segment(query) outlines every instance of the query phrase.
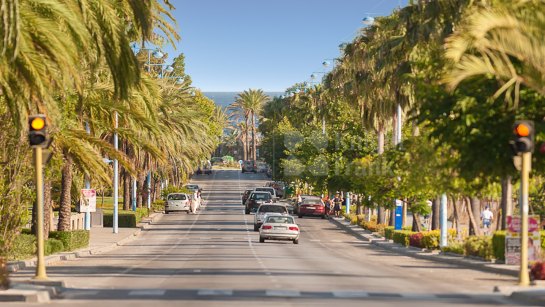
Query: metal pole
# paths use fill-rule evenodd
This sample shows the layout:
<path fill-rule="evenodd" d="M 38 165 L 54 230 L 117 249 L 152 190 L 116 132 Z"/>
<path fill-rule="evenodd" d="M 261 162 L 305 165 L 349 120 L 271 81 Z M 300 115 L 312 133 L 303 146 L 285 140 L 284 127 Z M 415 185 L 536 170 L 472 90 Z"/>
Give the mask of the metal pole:
<path fill-rule="evenodd" d="M 136 178 L 133 177 L 132 180 L 133 184 L 132 195 L 132 211 L 136 211 L 137 195 L 137 185 Z"/>
<path fill-rule="evenodd" d="M 398 145 L 401 143 L 402 137 L 402 109 L 400 104 L 398 104 L 397 107 L 397 115 L 396 122 L 397 120 L 396 131 L 396 145 Z"/>
<path fill-rule="evenodd" d="M 448 235 L 447 228 L 448 230 L 447 211 L 447 196 L 444 192 L 441 196 L 440 209 L 440 247 L 444 247 L 448 246 Z"/>
<path fill-rule="evenodd" d="M 90 230 L 91 226 L 91 217 L 89 209 L 89 206 L 86 206 L 85 219 L 85 224 L 84 229 L 86 230 Z M 90 178 L 88 174 L 85 174 L 85 184 L 84 182 L 85 189 L 90 189 L 91 187 Z M 85 122 L 85 127 L 87 134 L 90 134 L 90 127 L 88 122 Z"/>
<path fill-rule="evenodd" d="M 350 213 L 350 192 L 347 192 L 346 195 L 346 214 L 349 215 Z"/>
<path fill-rule="evenodd" d="M 119 185 L 118 178 L 118 160 L 114 159 L 113 163 L 114 171 L 114 176 L 113 183 L 114 187 L 113 208 L 113 233 L 118 233 L 118 183 Z M 115 129 L 113 137 L 114 144 L 114 148 L 117 152 L 118 148 L 118 136 L 117 132 L 118 126 L 118 114 L 116 111 L 114 114 L 114 129 Z"/>
<path fill-rule="evenodd" d="M 528 200 L 529 180 L 529 176 L 531 165 L 531 152 L 526 152 L 522 154 L 521 186 L 521 198 L 522 202 L 521 211 L 521 250 L 519 280 L 519 285 L 523 286 L 527 286 L 530 284 L 528 268 L 528 213 L 529 209 Z"/>
<path fill-rule="evenodd" d="M 147 205 L 148 211 L 151 207 L 151 172 L 148 172 L 147 177 Z"/>
<path fill-rule="evenodd" d="M 34 279 L 39 280 L 48 280 L 45 267 L 44 250 L 44 211 L 43 182 L 42 155 L 42 148 L 38 146 L 34 147 L 35 165 L 36 194 L 37 210 L 36 216 L 37 222 L 37 262 L 35 275 Z"/>

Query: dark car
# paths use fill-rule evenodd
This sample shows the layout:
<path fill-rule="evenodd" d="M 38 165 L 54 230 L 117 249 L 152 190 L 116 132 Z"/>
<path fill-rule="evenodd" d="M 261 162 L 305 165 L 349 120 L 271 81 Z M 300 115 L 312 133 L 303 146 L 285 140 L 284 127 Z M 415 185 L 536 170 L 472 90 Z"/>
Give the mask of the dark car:
<path fill-rule="evenodd" d="M 255 161 L 251 160 L 244 160 L 242 164 L 242 170 L 241 168 L 242 173 L 249 172 L 257 173 L 257 165 Z"/>
<path fill-rule="evenodd" d="M 321 199 L 320 198 L 316 198 L 312 197 L 314 198 L 305 198 L 299 206 L 298 211 L 298 217 L 301 218 L 304 216 L 319 216 L 323 219 L 326 215 L 325 205 Z"/>
<path fill-rule="evenodd" d="M 250 195 L 253 190 L 254 189 L 246 189 L 241 195 L 242 204 L 245 204 Z"/>
<path fill-rule="evenodd" d="M 268 192 L 257 192 L 253 191 L 250 195 L 245 204 L 245 212 L 246 214 L 250 214 L 250 212 L 255 212 L 259 206 L 265 203 L 272 203 L 272 197 L 270 193 Z"/>

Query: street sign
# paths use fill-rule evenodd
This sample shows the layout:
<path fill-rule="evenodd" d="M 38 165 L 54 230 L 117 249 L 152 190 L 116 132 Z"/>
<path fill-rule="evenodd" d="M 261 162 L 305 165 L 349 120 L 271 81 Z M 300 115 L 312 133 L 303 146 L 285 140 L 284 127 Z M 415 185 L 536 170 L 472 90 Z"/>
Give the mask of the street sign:
<path fill-rule="evenodd" d="M 403 224 L 403 201 L 401 200 L 397 200 L 396 198 L 395 203 L 396 203 L 395 212 L 395 230 L 402 230 Z"/>
<path fill-rule="evenodd" d="M 96 190 L 94 189 L 82 189 L 81 191 L 80 204 L 80 212 L 96 212 Z"/>

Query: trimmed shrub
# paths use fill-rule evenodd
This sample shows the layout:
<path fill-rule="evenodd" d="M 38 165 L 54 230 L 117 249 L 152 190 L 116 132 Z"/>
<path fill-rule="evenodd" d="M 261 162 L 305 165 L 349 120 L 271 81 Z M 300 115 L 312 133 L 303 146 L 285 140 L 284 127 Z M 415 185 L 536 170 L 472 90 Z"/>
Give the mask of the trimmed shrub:
<path fill-rule="evenodd" d="M 422 247 L 428 249 L 438 249 L 440 244 L 440 231 L 438 230 L 431 230 L 433 231 L 428 231 L 421 233 L 423 234 L 422 241 Z"/>
<path fill-rule="evenodd" d="M 396 230 L 398 231 L 394 231 L 392 238 L 394 242 L 400 244 L 404 246 L 409 246 L 410 242 L 410 236 L 415 233 L 411 231 L 401 230 L 402 231 Z"/>
<path fill-rule="evenodd" d="M 36 255 L 36 239 L 34 235 L 30 234 L 20 234 L 14 239 L 13 244 L 8 252 L 7 257 L 8 260 L 29 259 Z"/>
<path fill-rule="evenodd" d="M 530 272 L 530 276 L 531 276 L 533 280 L 545 280 L 545 263 L 541 261 L 536 261 L 532 266 Z"/>
<path fill-rule="evenodd" d="M 443 247 L 442 250 L 444 252 L 448 252 L 457 254 L 464 255 L 465 250 L 464 247 L 464 243 L 462 242 L 451 242 L 447 247 Z"/>
<path fill-rule="evenodd" d="M 357 216 L 353 214 L 349 214 L 348 219 L 349 217 L 350 222 L 352 225 L 356 225 L 358 224 L 358 220 Z"/>
<path fill-rule="evenodd" d="M 384 228 L 384 237 L 389 240 L 392 240 L 395 229 L 393 226 L 389 226 Z"/>
<path fill-rule="evenodd" d="M 45 241 L 45 251 L 44 249 L 45 255 L 49 255 L 65 251 L 63 242 L 59 240 L 51 238 L 49 238 L 49 239 Z"/>
<path fill-rule="evenodd" d="M 159 212 L 164 211 L 165 207 L 165 201 L 160 199 L 151 203 L 151 210 L 155 212 Z"/>
<path fill-rule="evenodd" d="M 504 231 L 497 231 L 493 233 L 492 240 L 492 245 L 494 259 L 495 258 L 499 260 L 505 260 L 505 246 L 506 232 Z"/>
<path fill-rule="evenodd" d="M 143 217 L 147 216 L 147 208 L 137 208 L 137 211 L 124 210 L 120 210 L 118 216 L 118 227 L 127 228 L 135 228 L 137 224 L 141 221 Z M 103 221 L 103 227 L 113 227 L 113 210 L 104 210 Z"/>
<path fill-rule="evenodd" d="M 61 241 L 64 246 L 64 251 L 70 251 L 86 247 L 89 245 L 90 232 L 86 230 L 74 230 L 72 231 L 53 231 L 49 234 L 50 239 L 55 239 Z"/>
<path fill-rule="evenodd" d="M 483 258 L 489 260 L 493 258 L 494 252 L 492 246 L 492 237 L 488 236 L 471 236 L 466 239 L 464 244 L 465 254 L 471 256 L 475 256 Z"/>
<path fill-rule="evenodd" d="M 422 243 L 423 235 L 424 237 L 423 233 L 419 232 L 415 233 L 414 233 L 409 236 L 409 245 L 415 247 L 421 248 L 423 247 Z"/>

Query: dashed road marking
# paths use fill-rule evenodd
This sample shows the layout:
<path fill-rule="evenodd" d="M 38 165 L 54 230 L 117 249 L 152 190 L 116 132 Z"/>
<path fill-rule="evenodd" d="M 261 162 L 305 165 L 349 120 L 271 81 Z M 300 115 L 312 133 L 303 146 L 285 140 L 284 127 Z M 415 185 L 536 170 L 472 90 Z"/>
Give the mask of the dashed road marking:
<path fill-rule="evenodd" d="M 343 298 L 364 298 L 369 296 L 370 295 L 366 292 L 352 291 L 334 291 L 332 292 L 334 297 Z"/>
<path fill-rule="evenodd" d="M 161 296 L 165 294 L 166 290 L 152 289 L 149 289 L 145 290 L 133 290 L 128 293 L 129 296 Z"/>
<path fill-rule="evenodd" d="M 201 296 L 232 296 L 233 294 L 233 290 L 229 290 L 213 289 L 202 289 L 198 291 L 197 294 Z"/>
<path fill-rule="evenodd" d="M 267 290 L 266 292 L 266 296 L 283 297 L 297 297 L 301 296 L 301 293 L 299 291 L 291 290 Z"/>

